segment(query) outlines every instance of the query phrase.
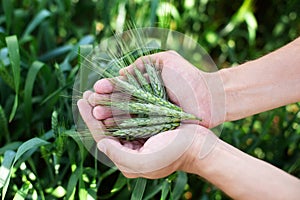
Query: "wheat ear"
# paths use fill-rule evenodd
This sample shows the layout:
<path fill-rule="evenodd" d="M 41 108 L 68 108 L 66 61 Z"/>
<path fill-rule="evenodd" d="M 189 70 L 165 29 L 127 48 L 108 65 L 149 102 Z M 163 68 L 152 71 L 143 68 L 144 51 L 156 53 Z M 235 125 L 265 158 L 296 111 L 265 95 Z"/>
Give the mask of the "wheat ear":
<path fill-rule="evenodd" d="M 159 117 L 161 116 L 154 116 L 150 118 L 134 118 L 126 119 L 119 124 L 118 126 L 121 128 L 126 128 L 143 126 L 147 126 L 163 124 L 173 123 L 177 123 L 181 121 L 181 119 L 179 118 L 169 117 L 165 116 Z"/>
<path fill-rule="evenodd" d="M 163 83 L 159 72 L 156 68 L 156 67 L 151 64 L 146 64 L 145 62 L 145 66 L 147 73 L 148 74 L 151 86 L 152 86 L 153 92 L 154 95 L 163 99 L 167 99 L 166 96 L 166 92 L 164 87 L 162 83 Z"/>
<path fill-rule="evenodd" d="M 159 105 L 152 104 L 148 103 L 130 102 L 117 102 L 113 101 L 109 102 L 104 101 L 100 101 L 95 103 L 105 106 L 110 106 L 115 109 L 127 112 L 131 114 L 143 114 L 155 116 L 166 116 L 171 117 L 178 118 L 181 120 L 196 120 L 201 121 L 201 119 L 191 114 L 185 112 L 172 109 Z"/>
<path fill-rule="evenodd" d="M 151 93 L 147 92 L 132 85 L 125 81 L 120 80 L 122 79 L 116 78 L 114 79 L 109 79 L 114 82 L 117 87 L 119 87 L 138 99 L 145 101 L 147 103 L 149 103 L 162 106 L 170 109 L 178 111 L 182 111 L 183 110 L 179 107 L 163 99 L 156 96 Z"/>
<path fill-rule="evenodd" d="M 136 66 L 132 67 L 134 68 L 135 76 L 136 74 L 137 79 L 144 90 L 145 91 L 151 93 L 153 93 L 153 91 L 150 85 L 146 79 L 140 71 Z"/>
<path fill-rule="evenodd" d="M 172 130 L 179 126 L 181 124 L 179 123 L 171 123 L 167 124 L 164 124 L 151 126 L 147 126 L 135 128 L 120 129 L 115 131 L 113 129 L 107 133 L 107 135 L 116 136 L 114 137 L 124 138 L 128 140 L 148 138 L 161 132 L 167 131 L 168 130 Z"/>

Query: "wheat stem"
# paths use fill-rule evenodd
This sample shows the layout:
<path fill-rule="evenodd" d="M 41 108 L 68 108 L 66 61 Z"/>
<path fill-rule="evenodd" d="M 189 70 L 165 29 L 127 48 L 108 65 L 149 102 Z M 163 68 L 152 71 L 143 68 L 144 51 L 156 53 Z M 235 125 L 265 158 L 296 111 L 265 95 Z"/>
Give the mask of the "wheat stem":
<path fill-rule="evenodd" d="M 169 102 L 150 93 L 142 90 L 143 89 L 139 89 L 125 81 L 120 80 L 122 79 L 116 78 L 115 79 L 111 79 L 111 81 L 115 82 L 116 86 L 117 86 L 124 90 L 128 93 L 137 98 L 138 99 L 143 100 L 147 103 L 149 103 L 162 106 L 170 109 L 178 111 L 182 111 L 183 110 L 179 107 Z"/>
<path fill-rule="evenodd" d="M 170 123 L 168 124 L 163 124 L 159 125 L 149 126 L 134 128 L 121 129 L 114 131 L 110 131 L 106 134 L 113 136 L 122 138 L 126 138 L 128 140 L 137 139 L 148 138 L 158 133 L 174 129 L 180 125 L 180 123 Z"/>
<path fill-rule="evenodd" d="M 147 118 L 133 118 L 127 119 L 121 122 L 118 126 L 122 128 L 136 127 L 141 126 L 148 126 L 152 125 L 165 124 L 178 122 L 182 121 L 180 120 L 182 119 L 171 117 L 162 116 L 164 117 L 157 116 L 153 116 L 155 117 Z"/>

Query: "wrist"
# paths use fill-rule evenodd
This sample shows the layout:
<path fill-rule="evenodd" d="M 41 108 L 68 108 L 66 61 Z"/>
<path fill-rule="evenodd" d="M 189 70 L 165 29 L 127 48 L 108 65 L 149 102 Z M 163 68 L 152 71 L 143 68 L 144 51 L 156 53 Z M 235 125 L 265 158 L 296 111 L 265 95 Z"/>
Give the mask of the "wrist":
<path fill-rule="evenodd" d="M 212 131 L 201 126 L 197 125 L 195 129 L 196 133 L 195 134 L 193 143 L 184 156 L 184 158 L 181 167 L 180 165 L 180 170 L 182 170 L 186 172 L 196 174 L 200 176 L 204 177 L 206 169 L 211 168 L 209 167 L 213 165 L 213 159 L 211 158 L 220 147 L 220 140 Z"/>
<path fill-rule="evenodd" d="M 208 89 L 209 94 L 207 98 L 209 102 L 209 108 L 210 106 L 209 113 L 209 119 L 206 119 L 209 123 L 207 127 L 209 128 L 213 128 L 226 121 L 226 98 L 222 79 L 221 75 L 218 70 L 217 72 L 207 73 L 202 72 L 202 75 L 206 83 L 207 91 Z M 203 91 L 199 91 L 199 93 L 203 93 Z M 199 103 L 202 105 L 202 102 Z"/>

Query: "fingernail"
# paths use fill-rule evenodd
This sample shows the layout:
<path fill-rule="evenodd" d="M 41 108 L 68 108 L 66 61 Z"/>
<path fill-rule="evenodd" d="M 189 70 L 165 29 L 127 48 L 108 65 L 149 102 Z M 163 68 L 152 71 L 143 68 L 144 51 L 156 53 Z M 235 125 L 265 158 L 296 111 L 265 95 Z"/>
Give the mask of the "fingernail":
<path fill-rule="evenodd" d="M 104 142 L 99 141 L 97 145 L 97 148 L 104 153 L 106 153 L 106 147 L 104 143 Z"/>

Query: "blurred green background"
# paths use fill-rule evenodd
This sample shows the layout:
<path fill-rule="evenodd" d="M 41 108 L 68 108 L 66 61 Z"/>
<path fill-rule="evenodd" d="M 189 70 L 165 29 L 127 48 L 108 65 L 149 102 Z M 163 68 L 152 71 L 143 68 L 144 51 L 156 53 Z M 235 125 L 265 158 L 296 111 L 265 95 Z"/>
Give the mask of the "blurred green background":
<path fill-rule="evenodd" d="M 0 178 L 1 198 L 9 199 L 98 199 L 229 199 L 225 194 L 209 183 L 199 177 L 181 172 L 175 173 L 164 179 L 155 180 L 127 179 L 116 169 L 104 166 L 92 157 L 84 148 L 78 138 L 74 138 L 74 123 L 72 117 L 72 88 L 79 66 L 77 53 L 80 46 L 86 44 L 96 45 L 102 40 L 126 29 L 126 23 L 132 21 L 139 27 L 152 26 L 169 28 L 184 33 L 199 42 L 211 56 L 220 69 L 233 66 L 261 56 L 291 41 L 300 35 L 300 0 L 281 1 L 277 0 L 256 1 L 252 0 L 227 1 L 223 0 L 193 0 L 171 1 L 155 0 L 151 1 L 135 0 L 61 0 L 2 0 L 0 8 L 0 164 Z M 268 162 L 300 178 L 300 103 L 290 105 L 234 122 L 225 123 L 221 138 L 245 152 Z M 83 47 L 81 54 L 85 53 Z"/>

